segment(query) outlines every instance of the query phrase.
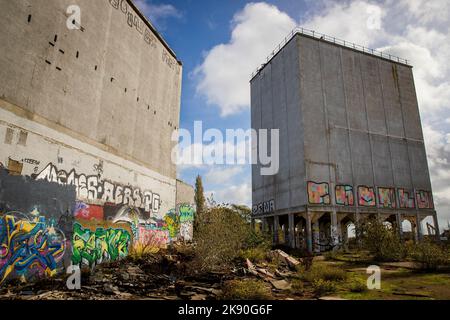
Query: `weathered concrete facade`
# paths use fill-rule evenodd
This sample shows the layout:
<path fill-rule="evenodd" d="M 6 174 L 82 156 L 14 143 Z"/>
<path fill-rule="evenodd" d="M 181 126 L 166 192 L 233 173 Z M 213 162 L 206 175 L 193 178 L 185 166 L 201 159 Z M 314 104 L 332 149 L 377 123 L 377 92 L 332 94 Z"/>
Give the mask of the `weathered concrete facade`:
<path fill-rule="evenodd" d="M 411 66 L 362 52 L 321 39 L 298 33 L 255 75 L 251 82 L 252 124 L 253 129 L 280 129 L 280 172 L 273 176 L 261 176 L 259 165 L 253 165 L 253 212 L 255 218 L 262 218 L 265 225 L 279 232 L 274 232 L 274 239 L 277 243 L 281 237 L 292 246 L 305 246 L 310 250 L 324 250 L 346 240 L 347 225 L 374 214 L 392 223 L 401 233 L 404 219 L 411 221 L 417 238 L 422 237 L 421 222 L 426 216 L 432 216 L 437 227 L 426 155 L 412 70 Z"/>
<path fill-rule="evenodd" d="M 32 198 L 26 193 L 21 195 L 28 207 L 20 206 L 20 201 L 10 196 L 4 181 L 0 181 L 0 217 L 5 220 L 0 225 L 0 242 L 8 243 L 6 223 L 19 227 L 24 221 L 31 238 L 33 230 L 68 230 L 63 220 L 53 219 L 58 213 L 44 201 L 38 202 L 48 193 L 49 197 L 58 198 L 55 188 L 63 188 L 65 197 L 74 200 L 71 209 L 67 201 L 61 206 L 60 215 L 70 214 L 74 219 L 72 233 L 65 232 L 67 244 L 55 243 L 58 253 L 49 258 L 53 264 L 40 267 L 48 274 L 59 271 L 60 262 L 73 254 L 72 263 L 92 266 L 105 261 L 124 257 L 136 244 L 163 247 L 172 240 L 182 238 L 190 240 L 189 228 L 182 225 L 193 221 L 193 198 L 189 201 L 189 186 L 183 186 L 183 208 L 177 201 L 176 165 L 171 161 L 171 152 L 176 143 L 171 140 L 172 134 L 179 126 L 182 66 L 171 49 L 130 0 L 20 0 L 16 1 L 0 0 L 0 41 L 2 45 L 0 52 L 0 170 L 6 169 L 10 176 L 23 176 L 38 195 Z M 28 276 L 26 267 L 18 271 L 20 261 L 12 260 L 12 247 L 10 251 L 0 252 L 0 283 L 13 275 Z M 76 22 L 66 10 L 73 5 L 80 7 L 81 22 L 78 30 L 71 30 L 66 26 Z M 43 261 L 37 254 L 33 259 Z M 63 259 L 59 254 L 64 247 Z M 30 199 L 38 199 L 30 205 Z M 95 241 L 93 249 L 89 241 Z"/>

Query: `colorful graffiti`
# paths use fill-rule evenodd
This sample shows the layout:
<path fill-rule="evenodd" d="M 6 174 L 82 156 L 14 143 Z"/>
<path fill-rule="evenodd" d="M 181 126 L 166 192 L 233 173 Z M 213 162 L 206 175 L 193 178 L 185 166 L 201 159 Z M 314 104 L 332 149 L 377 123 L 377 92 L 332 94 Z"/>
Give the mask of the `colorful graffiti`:
<path fill-rule="evenodd" d="M 75 219 L 80 220 L 87 220 L 92 221 L 90 220 L 102 221 L 104 218 L 103 206 L 91 205 L 90 205 L 80 201 L 76 201 L 76 206 L 74 211 L 74 215 Z"/>
<path fill-rule="evenodd" d="M 50 162 L 45 169 L 35 176 L 35 180 L 41 180 L 58 183 L 62 185 L 72 185 L 76 187 L 76 195 L 79 200 L 97 201 L 99 200 L 105 203 L 111 203 L 117 205 L 126 205 L 142 209 L 146 212 L 158 213 L 161 206 L 161 200 L 159 195 L 148 191 L 142 191 L 138 188 L 134 188 L 130 186 L 124 186 L 101 179 L 98 175 L 88 176 L 84 174 L 78 174 L 74 169 L 68 173 L 63 170 L 58 170 L 56 166 Z"/>
<path fill-rule="evenodd" d="M 414 193 L 401 188 L 397 190 L 397 191 L 399 203 L 399 207 L 405 209 L 415 209 Z"/>
<path fill-rule="evenodd" d="M 144 226 L 141 226 L 139 232 L 139 239 L 138 243 L 144 246 L 154 248 L 160 248 L 165 249 L 170 241 L 169 235 L 169 231 L 159 230 L 148 229 Z"/>
<path fill-rule="evenodd" d="M 434 204 L 431 192 L 421 190 L 417 190 L 416 193 L 416 197 L 417 205 L 419 209 L 432 209 L 434 208 Z"/>
<path fill-rule="evenodd" d="M 397 207 L 396 202 L 395 192 L 395 188 L 388 188 L 378 187 L 378 199 L 379 207 L 382 208 L 391 208 L 393 209 Z"/>
<path fill-rule="evenodd" d="M 178 210 L 180 218 L 180 227 L 179 234 L 181 239 L 185 241 L 191 241 L 193 238 L 193 223 L 195 214 L 195 210 L 191 205 L 187 204 L 183 204 L 179 206 Z"/>
<path fill-rule="evenodd" d="M 35 209 L 30 216 L 15 212 L 0 217 L 0 284 L 13 275 L 25 279 L 33 277 L 48 276 L 53 276 L 57 273 L 65 254 L 67 245 L 65 236 L 63 232 L 57 228 L 54 218 L 49 222 Z"/>
<path fill-rule="evenodd" d="M 358 186 L 358 203 L 360 206 L 369 207 L 376 207 L 376 201 L 374 189 L 373 187 L 362 186 Z"/>
<path fill-rule="evenodd" d="M 328 183 L 322 183 L 308 182 L 308 188 L 307 186 L 308 196 L 308 202 L 311 204 L 316 204 L 329 205 L 331 202 L 329 191 L 329 187 Z"/>
<path fill-rule="evenodd" d="M 73 250 L 72 261 L 74 265 L 87 265 L 91 268 L 105 261 L 116 261 L 127 256 L 129 252 L 129 248 L 131 243 L 131 235 L 127 230 L 120 228 L 96 228 L 95 232 L 88 228 L 84 228 L 80 223 L 75 223 L 73 237 L 72 246 Z"/>
<path fill-rule="evenodd" d="M 353 187 L 350 185 L 338 185 L 335 188 L 336 205 L 349 206 L 354 206 L 354 198 Z"/>

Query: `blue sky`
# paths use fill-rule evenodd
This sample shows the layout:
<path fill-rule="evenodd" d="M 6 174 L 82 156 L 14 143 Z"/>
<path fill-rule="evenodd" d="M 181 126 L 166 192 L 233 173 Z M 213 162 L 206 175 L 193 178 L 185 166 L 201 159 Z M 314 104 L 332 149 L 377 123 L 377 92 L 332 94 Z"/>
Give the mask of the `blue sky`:
<path fill-rule="evenodd" d="M 249 85 L 250 74 L 288 33 L 294 26 L 299 25 L 372 48 L 379 49 L 412 61 L 421 114 L 435 200 L 441 227 L 450 219 L 450 67 L 448 63 L 450 48 L 450 2 L 446 0 L 359 0 L 355 1 L 311 0 L 277 0 L 261 2 L 252 2 L 240 0 L 135 0 L 183 62 L 184 66 L 182 100 L 181 127 L 192 130 L 194 120 L 202 120 L 204 128 L 250 128 Z M 203 175 L 206 192 L 215 194 L 215 199 L 222 202 L 251 204 L 251 176 L 249 166 L 205 166 L 201 167 L 183 166 L 178 174 L 181 179 L 193 184 L 196 174 Z"/>

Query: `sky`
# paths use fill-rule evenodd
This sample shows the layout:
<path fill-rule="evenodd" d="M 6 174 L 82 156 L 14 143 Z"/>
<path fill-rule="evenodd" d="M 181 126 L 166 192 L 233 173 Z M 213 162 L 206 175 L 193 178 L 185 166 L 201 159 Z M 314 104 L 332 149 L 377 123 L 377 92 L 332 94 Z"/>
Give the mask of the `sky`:
<path fill-rule="evenodd" d="M 342 39 L 408 59 L 412 63 L 433 189 L 433 194 L 441 228 L 447 227 L 450 216 L 450 62 L 450 0 L 383 0 L 377 1 L 287 0 L 274 0 L 262 2 L 253 2 L 241 0 L 134 0 L 152 22 L 183 63 L 183 87 L 181 105 L 181 128 L 193 130 L 194 121 L 203 120 L 203 129 L 214 128 L 221 130 L 239 128 L 250 129 L 250 75 L 295 26 L 301 26 Z M 251 169 L 249 165 L 214 165 L 204 166 L 182 165 L 179 170 L 179 178 L 194 185 L 196 175 L 201 174 L 208 198 L 212 193 L 217 202 L 251 205 Z"/>

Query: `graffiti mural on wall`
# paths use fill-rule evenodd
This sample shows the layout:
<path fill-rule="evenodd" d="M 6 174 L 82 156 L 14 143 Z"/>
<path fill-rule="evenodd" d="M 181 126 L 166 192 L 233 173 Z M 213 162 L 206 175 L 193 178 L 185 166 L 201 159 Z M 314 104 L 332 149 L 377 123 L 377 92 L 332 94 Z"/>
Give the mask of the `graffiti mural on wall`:
<path fill-rule="evenodd" d="M 120 228 L 104 228 L 100 227 L 93 231 L 89 228 L 85 228 L 78 222 L 74 224 L 74 228 L 72 245 L 73 251 L 72 261 L 74 265 L 86 265 L 92 268 L 98 264 L 108 261 L 116 261 L 125 257 L 128 255 L 131 242 L 131 235 L 127 230 Z"/>
<path fill-rule="evenodd" d="M 118 205 L 127 205 L 142 209 L 146 212 L 158 213 L 161 206 L 160 196 L 150 191 L 142 191 L 138 188 L 134 188 L 130 186 L 124 186 L 110 182 L 106 180 L 101 180 L 98 175 L 87 176 L 84 174 L 77 174 L 74 169 L 68 173 L 63 170 L 58 170 L 56 166 L 51 163 L 41 172 L 35 176 L 35 180 L 41 180 L 58 183 L 62 185 L 72 185 L 76 187 L 76 191 L 77 199 L 83 200 L 94 201 L 100 200 L 105 203 L 112 203 Z"/>
<path fill-rule="evenodd" d="M 93 220 L 102 221 L 104 218 L 103 206 L 91 205 L 90 205 L 80 201 L 76 201 L 76 206 L 74 211 L 74 215 L 75 219 L 80 220 Z"/>
<path fill-rule="evenodd" d="M 148 229 L 144 226 L 140 226 L 142 227 L 139 227 L 139 239 L 138 243 L 144 246 L 152 248 L 162 248 L 162 249 L 166 248 L 170 241 L 169 232 L 170 231 L 162 230 L 158 230 Z"/>
<path fill-rule="evenodd" d="M 373 187 L 362 186 L 358 186 L 358 203 L 360 206 L 369 207 L 376 207 L 376 201 L 374 189 Z"/>
<path fill-rule="evenodd" d="M 322 183 L 308 182 L 308 188 L 307 186 L 308 194 L 308 202 L 311 204 L 316 204 L 329 205 L 331 202 L 329 191 L 329 187 L 328 183 Z"/>
<path fill-rule="evenodd" d="M 195 210 L 191 205 L 187 204 L 182 204 L 181 206 L 180 204 L 178 211 L 179 211 L 180 219 L 180 228 L 179 235 L 180 233 L 180 238 L 186 241 L 191 241 L 193 237 L 193 224 L 195 212 Z"/>
<path fill-rule="evenodd" d="M 395 189 L 393 188 L 386 188 L 378 187 L 378 199 L 379 207 L 384 208 L 392 208 L 392 209 L 397 207 L 396 204 Z"/>
<path fill-rule="evenodd" d="M 7 278 L 13 276 L 25 279 L 33 277 L 54 276 L 57 272 L 64 257 L 67 247 L 66 238 L 63 232 L 58 228 L 54 219 L 48 221 L 35 209 L 30 215 L 26 215 L 16 212 L 10 213 L 0 217 L 0 284 L 4 282 Z"/>
<path fill-rule="evenodd" d="M 403 209 L 415 209 L 414 193 L 405 189 L 399 188 L 397 191 L 399 203 L 399 207 Z"/>
<path fill-rule="evenodd" d="M 431 192 L 421 190 L 417 190 L 419 191 L 416 191 L 416 198 L 417 204 L 419 209 L 433 209 L 434 207 L 433 200 Z"/>
<path fill-rule="evenodd" d="M 338 205 L 347 206 L 354 206 L 354 198 L 353 187 L 350 185 L 337 185 L 335 189 L 336 204 Z"/>

